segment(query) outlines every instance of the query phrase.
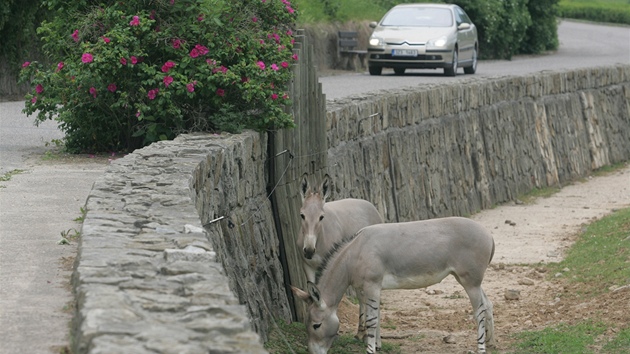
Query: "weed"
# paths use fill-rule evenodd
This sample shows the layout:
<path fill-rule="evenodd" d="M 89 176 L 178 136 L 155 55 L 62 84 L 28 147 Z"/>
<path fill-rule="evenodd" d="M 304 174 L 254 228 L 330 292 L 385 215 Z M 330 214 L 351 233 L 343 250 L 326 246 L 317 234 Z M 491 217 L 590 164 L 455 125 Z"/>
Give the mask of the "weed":
<path fill-rule="evenodd" d="M 275 329 L 271 331 L 269 339 L 265 344 L 265 348 L 272 354 L 282 354 L 287 353 L 304 354 L 308 353 L 307 344 L 307 334 L 303 323 L 296 322 L 289 325 L 283 321 L 278 321 Z M 365 353 L 365 343 L 356 339 L 351 334 L 345 334 L 338 337 L 334 342 L 329 351 L 330 354 L 344 354 Z M 394 344 L 383 342 L 380 352 L 382 354 L 401 354 L 400 347 Z"/>
<path fill-rule="evenodd" d="M 11 180 L 12 176 L 19 174 L 24 172 L 26 170 L 17 169 L 15 169 L 10 171 L 5 173 L 5 174 L 0 176 L 0 182 L 5 182 Z"/>
<path fill-rule="evenodd" d="M 87 213 L 87 209 L 83 207 L 80 207 L 80 211 L 81 215 L 73 220 L 78 223 L 82 223 L 85 219 Z"/>
<path fill-rule="evenodd" d="M 80 236 L 80 232 L 73 228 L 61 232 L 61 238 L 57 243 L 57 244 L 62 245 L 66 245 L 70 244 L 70 241 L 75 239 L 79 237 Z"/>

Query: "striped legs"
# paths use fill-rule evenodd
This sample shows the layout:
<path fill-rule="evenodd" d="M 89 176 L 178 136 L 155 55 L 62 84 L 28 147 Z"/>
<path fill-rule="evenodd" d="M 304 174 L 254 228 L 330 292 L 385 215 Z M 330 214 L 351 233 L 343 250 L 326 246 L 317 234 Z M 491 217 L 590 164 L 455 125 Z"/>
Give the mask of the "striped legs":
<path fill-rule="evenodd" d="M 380 291 L 378 291 L 375 296 L 366 297 L 366 315 L 367 343 L 367 348 L 366 352 L 369 354 L 374 354 L 378 349 L 379 351 L 381 346 L 380 333 L 380 322 L 379 318 L 380 314 Z"/>
<path fill-rule="evenodd" d="M 366 317 L 366 312 L 365 297 L 361 290 L 356 290 L 356 294 L 359 301 L 359 316 L 358 327 L 357 332 L 355 336 L 356 339 L 367 343 Z"/>
<path fill-rule="evenodd" d="M 486 353 L 486 344 L 487 342 L 489 347 L 494 346 L 494 332 L 493 309 L 493 305 L 484 292 L 480 287 L 473 289 L 466 289 L 474 310 L 474 317 L 478 327 L 477 336 L 478 353 Z"/>

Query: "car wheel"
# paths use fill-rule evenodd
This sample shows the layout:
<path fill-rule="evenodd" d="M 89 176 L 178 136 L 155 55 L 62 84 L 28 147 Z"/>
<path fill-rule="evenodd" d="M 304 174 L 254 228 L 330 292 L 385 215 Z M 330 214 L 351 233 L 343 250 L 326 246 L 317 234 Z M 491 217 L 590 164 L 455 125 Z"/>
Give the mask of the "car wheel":
<path fill-rule="evenodd" d="M 447 76 L 455 76 L 457 75 L 458 63 L 458 55 L 457 46 L 454 50 L 453 55 L 453 59 L 452 64 L 449 68 L 444 68 L 444 74 Z"/>
<path fill-rule="evenodd" d="M 376 76 L 381 75 L 382 71 L 382 67 L 373 66 L 369 66 L 369 71 L 370 75 L 372 75 Z"/>
<path fill-rule="evenodd" d="M 477 65 L 477 49 L 476 46 L 473 50 L 472 63 L 472 65 L 467 67 L 464 67 L 464 73 L 467 74 L 475 74 Z"/>
<path fill-rule="evenodd" d="M 394 68 L 394 73 L 397 75 L 403 75 L 405 72 L 405 68 Z"/>

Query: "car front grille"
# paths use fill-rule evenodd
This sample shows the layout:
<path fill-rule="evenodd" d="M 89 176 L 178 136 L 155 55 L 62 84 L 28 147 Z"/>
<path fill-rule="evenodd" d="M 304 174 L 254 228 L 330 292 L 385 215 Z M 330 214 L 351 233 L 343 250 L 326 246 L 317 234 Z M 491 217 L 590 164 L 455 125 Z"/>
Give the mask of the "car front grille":
<path fill-rule="evenodd" d="M 386 60 L 409 61 L 442 61 L 443 57 L 440 55 L 418 55 L 414 57 L 397 56 L 393 56 L 390 54 L 371 54 L 370 57 L 371 59 L 380 60 Z"/>

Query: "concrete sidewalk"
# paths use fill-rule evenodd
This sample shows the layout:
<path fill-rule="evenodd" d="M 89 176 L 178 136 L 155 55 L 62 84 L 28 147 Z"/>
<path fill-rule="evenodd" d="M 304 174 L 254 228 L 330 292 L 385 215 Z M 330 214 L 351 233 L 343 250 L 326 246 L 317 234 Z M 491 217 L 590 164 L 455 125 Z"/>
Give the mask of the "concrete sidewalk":
<path fill-rule="evenodd" d="M 94 181 L 102 175 L 108 163 L 107 158 L 91 158 L 84 156 L 68 158 L 51 151 L 52 147 L 44 146 L 53 139 L 60 139 L 62 135 L 51 121 L 40 127 L 33 127 L 33 117 L 27 117 L 20 112 L 24 102 L 1 102 L 0 107 L 0 179 L 9 179 L 0 183 L 0 354 L 19 354 L 60 353 L 69 343 L 68 336 L 74 298 L 69 283 L 77 247 L 76 238 L 68 245 L 57 244 L 64 232 L 73 235 L 80 230 L 80 224 L 73 220 L 81 217 L 81 210 Z"/>

